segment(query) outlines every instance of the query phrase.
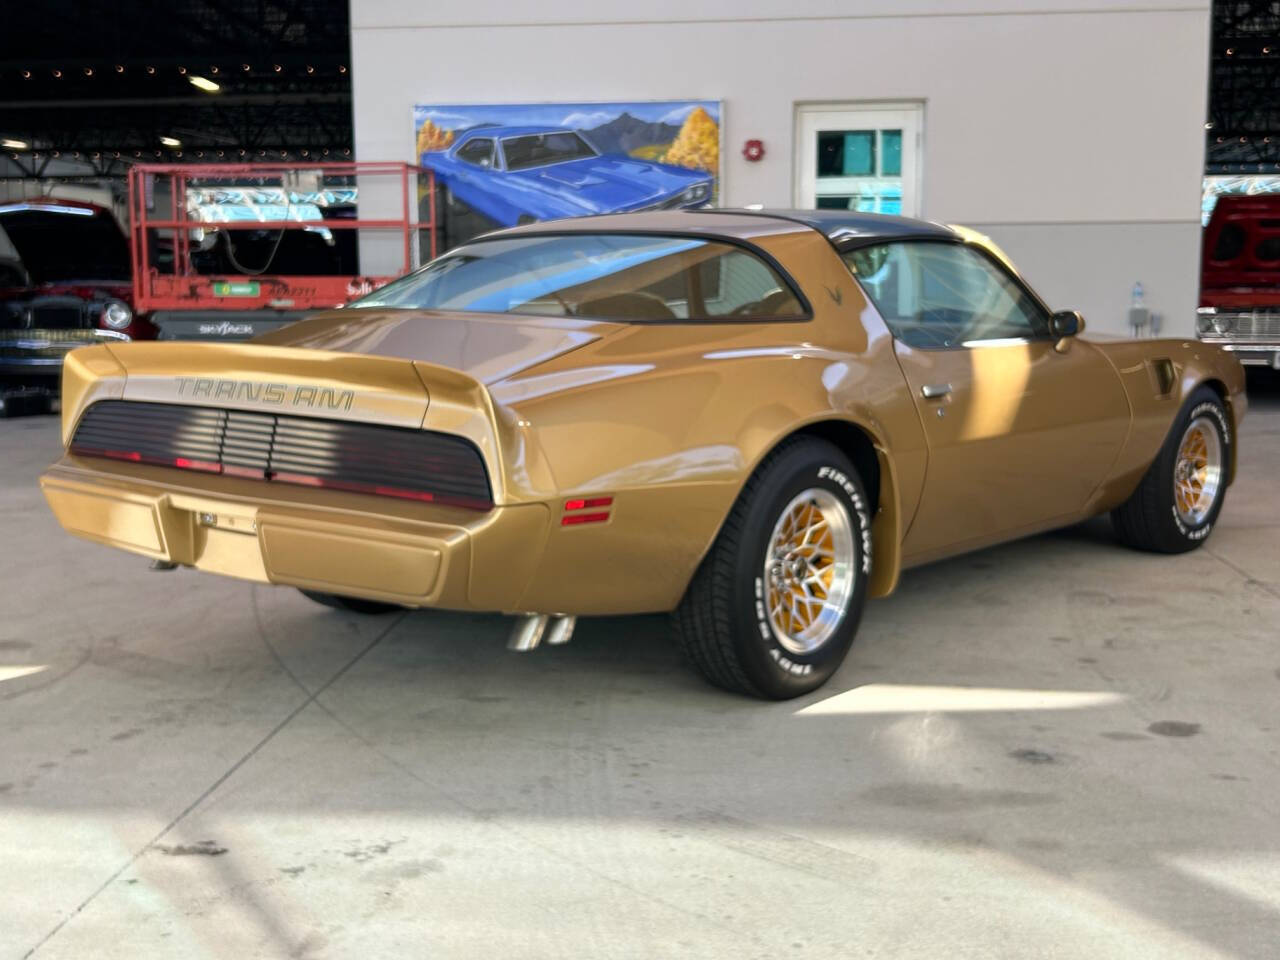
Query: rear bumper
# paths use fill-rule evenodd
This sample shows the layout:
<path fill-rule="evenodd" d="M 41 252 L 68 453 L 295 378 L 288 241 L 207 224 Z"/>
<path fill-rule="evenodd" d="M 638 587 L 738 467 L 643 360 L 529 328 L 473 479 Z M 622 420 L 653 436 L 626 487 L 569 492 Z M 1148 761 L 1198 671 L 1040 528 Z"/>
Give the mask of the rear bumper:
<path fill-rule="evenodd" d="M 421 520 L 367 513 L 359 509 L 264 500 L 237 494 L 183 489 L 89 469 L 70 456 L 52 467 L 40 478 L 42 491 L 62 527 L 76 536 L 146 556 L 213 573 L 418 607 L 515 612 L 541 554 L 549 528 L 547 507 L 538 503 L 495 508 L 486 512 L 423 508 Z"/>

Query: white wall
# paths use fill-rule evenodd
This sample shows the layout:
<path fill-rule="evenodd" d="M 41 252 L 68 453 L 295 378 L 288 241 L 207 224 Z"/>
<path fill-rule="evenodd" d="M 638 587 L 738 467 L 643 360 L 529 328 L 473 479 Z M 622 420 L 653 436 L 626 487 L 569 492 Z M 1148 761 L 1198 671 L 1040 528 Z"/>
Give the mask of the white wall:
<path fill-rule="evenodd" d="M 507 0 L 351 0 L 356 155 L 363 160 L 415 159 L 411 111 L 414 103 L 715 98 L 723 99 L 724 205 L 789 205 L 792 192 L 792 127 L 797 101 L 924 100 L 923 217 L 972 225 L 998 240 L 1053 305 L 1084 309 L 1093 329 L 1122 331 L 1133 281 L 1142 280 L 1151 309 L 1166 315 L 1166 332 L 1191 333 L 1197 287 L 1200 197 L 1209 42 L 1209 0 L 1027 0 L 791 0 L 785 5 L 765 0 L 546 0 L 537 4 Z M 744 140 L 763 139 L 769 154 L 754 165 L 739 155 Z"/>

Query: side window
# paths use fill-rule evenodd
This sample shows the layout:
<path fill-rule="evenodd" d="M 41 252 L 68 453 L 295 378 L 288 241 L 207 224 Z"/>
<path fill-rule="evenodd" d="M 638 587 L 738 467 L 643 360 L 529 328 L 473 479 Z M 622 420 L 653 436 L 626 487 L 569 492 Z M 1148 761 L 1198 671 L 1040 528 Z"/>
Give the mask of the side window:
<path fill-rule="evenodd" d="M 468 142 L 459 149 L 457 155 L 460 160 L 473 165 L 488 168 L 493 166 L 494 141 L 490 139 L 476 139 Z"/>
<path fill-rule="evenodd" d="M 847 252 L 842 256 L 896 338 L 909 346 L 928 349 L 950 348 L 983 341 L 1048 337 L 1048 319 L 1045 313 L 1002 269 L 977 250 L 962 244 L 920 241 L 905 241 L 871 246 Z"/>
<path fill-rule="evenodd" d="M 702 292 L 708 313 L 721 317 L 742 316 L 800 316 L 804 311 L 790 291 L 773 270 L 755 256 L 743 250 L 728 249 L 723 255 L 705 263 L 702 278 Z"/>

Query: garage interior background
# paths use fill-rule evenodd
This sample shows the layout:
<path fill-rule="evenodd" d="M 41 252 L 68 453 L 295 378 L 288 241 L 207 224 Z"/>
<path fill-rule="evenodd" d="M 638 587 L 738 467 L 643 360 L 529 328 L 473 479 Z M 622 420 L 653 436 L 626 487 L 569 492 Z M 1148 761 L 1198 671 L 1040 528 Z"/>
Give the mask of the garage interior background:
<path fill-rule="evenodd" d="M 355 146 L 360 158 L 408 158 L 414 152 L 410 119 L 414 104 L 703 98 L 722 100 L 722 205 L 793 205 L 796 105 L 826 103 L 923 102 L 921 217 L 973 226 L 1000 242 L 1055 308 L 1080 308 L 1095 331 L 1125 332 L 1134 282 L 1143 283 L 1148 304 L 1170 334 L 1193 336 L 1198 281 L 1210 35 L 1210 0 L 1172 4 L 1158 0 L 1117 0 L 1101 9 L 1093 0 L 798 0 L 785 9 L 767 0 L 655 0 L 639 7 L 556 0 L 532 6 L 512 0 L 479 0 L 463 5 L 425 5 L 412 0 L 360 0 L 351 9 Z M 746 139 L 763 140 L 767 157 L 751 164 L 740 153 Z"/>
<path fill-rule="evenodd" d="M 1275 93 L 1280 47 L 1280 3 L 1118 0 L 1105 5 L 1067 0 L 797 0 L 782 14 L 766 0 L 654 1 L 641 7 L 554 0 L 534 7 L 508 0 L 426 5 L 405 0 L 357 0 L 351 6 L 310 0 L 177 0 L 169 4 L 92 7 L 53 0 L 8 11 L 0 48 L 0 199 L 48 194 L 112 203 L 123 214 L 123 171 L 134 160 L 341 159 L 416 160 L 412 132 L 413 104 L 705 98 L 722 102 L 722 204 L 792 205 L 796 197 L 798 110 L 816 105 L 921 104 L 919 216 L 974 225 L 1000 242 L 1054 306 L 1080 308 L 1095 331 L 1126 332 L 1132 287 L 1138 281 L 1168 334 L 1192 335 L 1199 269 L 1202 176 L 1280 174 L 1280 116 Z M 187 72 L 217 67 L 218 96 L 193 88 Z M 767 155 L 753 164 L 740 153 L 746 140 L 763 140 Z"/>

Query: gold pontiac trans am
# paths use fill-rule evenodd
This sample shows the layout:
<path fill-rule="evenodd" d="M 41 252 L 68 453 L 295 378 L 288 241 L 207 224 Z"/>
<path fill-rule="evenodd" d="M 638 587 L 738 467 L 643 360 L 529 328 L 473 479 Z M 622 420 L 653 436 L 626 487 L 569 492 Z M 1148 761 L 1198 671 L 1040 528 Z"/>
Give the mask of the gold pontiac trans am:
<path fill-rule="evenodd" d="M 866 597 L 890 594 L 904 568 L 1111 512 L 1121 542 L 1171 554 L 1197 547 L 1212 530 L 1235 470 L 1237 428 L 1246 406 L 1242 368 L 1230 354 L 1200 341 L 1084 339 L 1079 313 L 1051 311 L 989 240 L 961 227 L 840 211 L 646 212 L 528 225 L 478 238 L 345 308 L 315 316 L 245 344 L 126 343 L 86 347 L 67 356 L 62 387 L 65 454 L 40 480 L 49 504 L 68 532 L 172 564 L 301 589 L 319 602 L 360 611 L 422 607 L 515 613 L 514 648 L 567 641 L 577 616 L 670 611 L 682 649 L 713 684 L 754 695 L 783 699 L 814 690 L 836 670 L 854 638 Z"/>

